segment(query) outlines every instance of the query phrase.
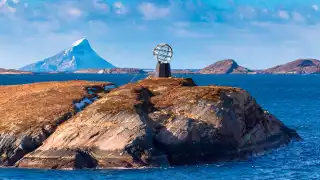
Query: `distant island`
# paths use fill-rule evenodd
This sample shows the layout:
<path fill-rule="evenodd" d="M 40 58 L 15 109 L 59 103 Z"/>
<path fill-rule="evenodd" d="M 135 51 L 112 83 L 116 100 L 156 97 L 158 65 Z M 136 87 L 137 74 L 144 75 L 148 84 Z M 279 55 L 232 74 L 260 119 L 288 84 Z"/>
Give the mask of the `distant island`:
<path fill-rule="evenodd" d="M 8 69 L 0 68 L 0 74 L 34 74 L 31 72 L 25 71 L 21 71 L 13 69 Z"/>
<path fill-rule="evenodd" d="M 92 48 L 89 42 L 85 37 L 75 42 L 69 47 L 63 50 L 57 54 L 51 57 L 47 58 L 43 60 L 26 66 L 19 69 L 23 71 L 40 72 L 73 72 L 78 70 L 89 69 L 115 68 L 116 67 L 98 55 Z"/>
<path fill-rule="evenodd" d="M 228 59 L 226 60 L 219 61 L 204 68 L 200 70 L 200 73 L 203 74 L 247 74 L 255 72 L 249 69 L 238 65 L 235 61 L 231 59 Z"/>
<path fill-rule="evenodd" d="M 320 71 L 320 61 L 315 59 L 298 59 L 294 61 L 263 70 L 253 70 L 243 67 L 239 65 L 233 60 L 232 59 L 228 59 L 226 60 L 219 61 L 200 70 L 201 75 L 202 74 L 318 74 Z"/>
<path fill-rule="evenodd" d="M 320 61 L 315 59 L 299 59 L 285 64 L 276 66 L 262 71 L 259 73 L 270 74 L 318 74 L 320 71 Z"/>
<path fill-rule="evenodd" d="M 66 48 L 59 53 L 53 56 L 29 65 L 24 66 L 18 70 L 10 69 L 9 70 L 0 68 L 0 74 L 22 74 L 45 73 L 68 73 L 101 74 L 147 74 L 152 75 L 155 71 L 151 69 L 133 68 L 126 68 L 116 67 L 112 64 L 97 54 L 92 48 L 89 42 L 85 37 L 73 43 L 70 47 Z M 240 65 L 234 59 L 226 59 L 215 62 L 201 69 L 172 69 L 172 74 L 320 74 L 320 61 L 316 59 L 306 58 L 304 59 L 298 59 L 290 62 L 265 69 L 259 70 L 250 69 Z"/>

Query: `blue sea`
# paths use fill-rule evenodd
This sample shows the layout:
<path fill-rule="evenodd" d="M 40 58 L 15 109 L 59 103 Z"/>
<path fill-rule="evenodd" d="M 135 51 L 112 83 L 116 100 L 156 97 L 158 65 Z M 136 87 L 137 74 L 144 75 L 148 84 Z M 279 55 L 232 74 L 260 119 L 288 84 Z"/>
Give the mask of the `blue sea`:
<path fill-rule="evenodd" d="M 0 169 L 0 179 L 30 179 L 34 180 L 43 179 L 69 179 L 74 180 L 97 179 L 117 179 L 126 180 L 137 179 L 142 180 L 146 179 L 173 180 L 177 180 L 181 179 L 186 180 L 221 179 L 231 180 L 246 179 L 262 179 L 320 179 L 320 75 L 214 75 L 182 75 L 179 77 L 192 77 L 198 85 L 207 85 L 211 84 L 233 86 L 240 87 L 248 91 L 256 98 L 257 102 L 267 110 L 274 114 L 288 126 L 297 130 L 304 140 L 303 142 L 294 142 L 289 145 L 251 158 L 247 160 L 231 162 L 223 162 L 209 165 L 178 167 L 174 168 L 163 168 L 131 170 L 86 170 L 70 171 L 48 170 L 10 169 Z M 108 81 L 121 85 L 142 79 L 146 76 L 124 75 L 111 75 L 59 74 L 52 74 L 50 75 L 0 75 L 0 85 L 8 85 L 28 83 L 45 81 L 80 80 Z"/>

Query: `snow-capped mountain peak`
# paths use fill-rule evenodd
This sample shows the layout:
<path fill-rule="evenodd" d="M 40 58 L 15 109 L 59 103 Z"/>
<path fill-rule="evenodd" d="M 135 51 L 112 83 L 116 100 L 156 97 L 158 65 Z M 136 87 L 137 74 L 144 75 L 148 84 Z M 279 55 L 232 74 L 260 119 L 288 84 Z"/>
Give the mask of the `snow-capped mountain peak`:
<path fill-rule="evenodd" d="M 72 44 L 73 47 L 78 46 L 82 44 L 89 44 L 89 41 L 85 38 L 81 38 L 83 39 L 80 39 L 76 41 Z"/>
<path fill-rule="evenodd" d="M 25 71 L 40 72 L 64 71 L 75 71 L 85 69 L 103 69 L 114 68 L 114 66 L 99 56 L 91 47 L 89 41 L 85 38 L 81 38 L 83 39 L 78 40 L 72 44 L 72 46 L 65 49 L 59 53 L 51 57 L 38 62 L 33 64 L 28 65 L 20 69 Z"/>

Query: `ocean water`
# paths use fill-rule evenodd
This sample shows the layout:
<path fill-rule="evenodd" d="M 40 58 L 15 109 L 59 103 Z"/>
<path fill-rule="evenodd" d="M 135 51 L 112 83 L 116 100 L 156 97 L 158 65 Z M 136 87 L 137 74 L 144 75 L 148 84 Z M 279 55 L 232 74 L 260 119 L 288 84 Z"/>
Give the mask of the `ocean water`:
<path fill-rule="evenodd" d="M 286 146 L 265 153 L 246 160 L 230 162 L 222 162 L 208 165 L 167 168 L 144 169 L 134 170 L 86 170 L 68 171 L 51 170 L 7 169 L 0 169 L 0 179 L 31 179 L 35 180 L 42 179 L 70 179 L 74 180 L 95 179 L 117 179 L 126 180 L 137 179 L 142 180 L 146 179 L 187 180 L 218 179 L 234 180 L 243 179 L 284 179 L 320 179 L 320 75 L 217 75 L 179 75 L 183 77 L 192 77 L 198 85 L 207 85 L 211 84 L 233 86 L 243 88 L 251 93 L 262 107 L 275 115 L 288 126 L 297 130 L 304 140 L 303 142 L 294 142 Z M 45 81 L 57 81 L 77 79 L 85 80 L 106 81 L 113 82 L 119 85 L 145 78 L 145 76 L 123 75 L 94 75 L 72 74 L 65 75 L 53 74 L 51 75 L 0 75 L 0 85 L 9 85 Z"/>

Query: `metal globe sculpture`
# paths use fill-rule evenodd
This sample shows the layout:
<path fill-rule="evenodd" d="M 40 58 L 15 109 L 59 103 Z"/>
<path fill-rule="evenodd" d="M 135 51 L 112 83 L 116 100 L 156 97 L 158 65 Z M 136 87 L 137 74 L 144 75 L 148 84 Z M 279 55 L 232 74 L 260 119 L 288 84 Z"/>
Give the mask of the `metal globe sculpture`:
<path fill-rule="evenodd" d="M 167 44 L 160 44 L 158 45 L 157 45 L 153 52 L 153 54 L 157 61 L 158 61 L 155 74 L 155 77 L 166 78 L 171 77 L 170 60 L 172 59 L 173 53 L 173 49 Z"/>
<path fill-rule="evenodd" d="M 157 45 L 153 52 L 153 54 L 157 61 L 161 63 L 169 63 L 172 58 L 173 54 L 173 50 L 172 50 L 171 46 L 170 46 L 167 44 L 161 44 Z"/>

